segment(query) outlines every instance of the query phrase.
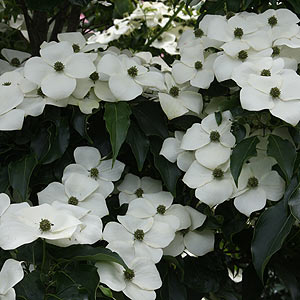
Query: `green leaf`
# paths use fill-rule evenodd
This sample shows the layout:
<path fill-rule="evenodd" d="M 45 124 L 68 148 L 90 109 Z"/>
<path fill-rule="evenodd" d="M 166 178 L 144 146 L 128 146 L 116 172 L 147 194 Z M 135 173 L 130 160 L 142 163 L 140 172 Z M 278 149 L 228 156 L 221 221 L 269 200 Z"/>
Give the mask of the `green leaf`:
<path fill-rule="evenodd" d="M 131 122 L 131 124 L 129 128 L 126 140 L 127 142 L 130 146 L 135 157 L 137 163 L 138 169 L 140 172 L 142 169 L 149 150 L 149 146 L 150 144 L 148 139 L 135 122 Z"/>
<path fill-rule="evenodd" d="M 158 138 L 153 136 L 150 140 L 150 149 L 154 157 L 154 164 L 156 168 L 159 172 L 167 188 L 175 197 L 176 193 L 176 185 L 178 180 L 182 173 L 177 166 L 177 165 L 170 162 L 161 155 L 159 153 L 161 149 L 162 145 L 162 141 Z"/>
<path fill-rule="evenodd" d="M 74 5 L 85 6 L 86 6 L 92 1 L 90 0 L 69 0 L 70 3 Z"/>
<path fill-rule="evenodd" d="M 11 162 L 8 167 L 9 180 L 10 184 L 13 188 L 15 190 L 18 192 L 22 200 L 24 201 L 27 199 L 28 193 L 28 188 L 31 176 L 33 171 L 37 164 L 37 160 L 34 154 L 31 154 L 26 156 L 20 160 L 15 162 Z"/>
<path fill-rule="evenodd" d="M 243 140 L 235 146 L 235 147 L 232 152 L 230 159 L 230 167 L 232 175 L 236 184 L 237 187 L 238 185 L 238 179 L 244 163 L 249 158 L 257 155 L 256 146 L 258 144 L 259 140 L 256 136 L 254 136 Z"/>
<path fill-rule="evenodd" d="M 46 0 L 25 0 L 26 4 L 28 9 L 32 10 L 49 11 L 53 9 L 61 4 L 61 0 L 50 0 L 52 1 Z"/>
<path fill-rule="evenodd" d="M 115 103 L 106 103 L 105 106 L 104 119 L 106 123 L 106 127 L 110 135 L 110 139 L 112 147 L 113 155 L 113 161 L 115 161 L 121 147 L 126 138 L 127 132 L 130 125 L 130 120 L 131 110 L 129 104 L 126 102 L 119 102 Z"/>
<path fill-rule="evenodd" d="M 44 299 L 44 287 L 41 281 L 41 274 L 39 271 L 35 270 L 25 275 L 22 281 L 17 284 L 14 288 L 16 291 L 17 296 L 27 300 L 40 299 Z"/>
<path fill-rule="evenodd" d="M 299 221 L 300 221 L 300 191 L 298 190 L 296 190 L 296 191 L 289 200 L 288 203 L 290 207 L 292 215 Z"/>
<path fill-rule="evenodd" d="M 75 130 L 85 139 L 91 144 L 93 143 L 93 142 L 87 132 L 87 127 L 88 121 L 91 116 L 92 115 L 86 115 L 82 113 L 81 112 L 79 109 L 75 109 L 77 110 L 74 110 L 72 118 L 72 124 Z"/>
<path fill-rule="evenodd" d="M 294 217 L 290 214 L 287 204 L 291 197 L 298 188 L 299 182 L 294 178 L 291 182 L 286 191 L 283 200 L 278 203 L 274 206 L 264 211 L 259 218 L 255 228 L 251 248 L 253 260 L 253 264 L 258 275 L 262 282 L 265 268 L 270 259 L 281 247 L 285 239 L 289 233 L 295 221 Z"/>
<path fill-rule="evenodd" d="M 267 154 L 275 158 L 280 168 L 285 175 L 287 182 L 289 182 L 293 174 L 294 165 L 296 158 L 296 150 L 294 146 L 291 142 L 287 140 L 284 140 L 280 137 L 275 135 L 270 135 L 268 139 L 268 145 Z"/>
<path fill-rule="evenodd" d="M 124 14 L 128 13 L 129 15 L 134 9 L 134 7 L 131 1 L 132 0 L 115 0 L 114 3 L 114 7 L 113 16 L 114 18 L 118 18 L 120 19 L 124 17 Z"/>
<path fill-rule="evenodd" d="M 6 191 L 6 190 L 9 186 L 9 182 L 8 171 L 7 167 L 4 167 L 0 166 L 0 193 L 2 193 Z"/>
<path fill-rule="evenodd" d="M 231 0 L 226 0 L 227 10 L 228 11 L 234 12 L 238 12 L 240 9 L 240 7 L 241 1 Z"/>
<path fill-rule="evenodd" d="M 124 262 L 117 253 L 113 252 L 107 248 L 97 247 L 92 247 L 88 245 L 75 245 L 66 248 L 54 247 L 56 246 L 49 247 L 49 251 L 54 257 L 60 261 L 86 261 L 86 260 L 95 262 L 99 261 L 103 261 L 114 262 L 120 264 L 126 268 L 128 268 Z"/>
<path fill-rule="evenodd" d="M 215 112 L 215 118 L 218 125 L 220 125 L 222 122 L 222 116 L 221 112 Z"/>
<path fill-rule="evenodd" d="M 143 102 L 138 105 L 132 108 L 133 113 L 140 127 L 147 136 L 151 136 L 153 135 L 158 136 L 164 138 L 168 138 L 168 130 L 166 121 L 166 117 L 163 112 L 159 104 L 151 102 Z"/>

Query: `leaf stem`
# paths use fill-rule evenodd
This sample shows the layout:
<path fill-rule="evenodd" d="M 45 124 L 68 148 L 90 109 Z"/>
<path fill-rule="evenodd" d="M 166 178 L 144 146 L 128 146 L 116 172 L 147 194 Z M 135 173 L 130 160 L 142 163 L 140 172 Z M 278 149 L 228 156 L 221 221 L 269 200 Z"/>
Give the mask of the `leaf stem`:
<path fill-rule="evenodd" d="M 181 10 L 182 10 L 186 2 L 182 1 L 178 8 L 174 13 L 174 14 L 165 25 L 166 26 L 162 27 L 160 31 L 152 38 L 151 38 L 145 46 L 145 48 L 150 46 L 163 32 L 167 30 L 167 29 L 171 23 L 176 17 Z"/>

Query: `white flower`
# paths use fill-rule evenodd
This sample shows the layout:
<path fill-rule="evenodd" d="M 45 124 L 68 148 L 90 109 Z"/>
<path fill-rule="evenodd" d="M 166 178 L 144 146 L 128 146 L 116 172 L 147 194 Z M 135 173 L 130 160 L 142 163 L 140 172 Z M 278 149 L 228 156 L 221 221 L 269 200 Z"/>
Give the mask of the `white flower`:
<path fill-rule="evenodd" d="M 252 74 L 249 76 L 248 85 L 242 88 L 240 95 L 241 104 L 243 108 L 252 111 L 259 111 L 265 109 L 269 109 L 271 114 L 295 126 L 300 121 L 300 93 L 299 91 L 300 77 L 294 70 L 282 70 L 282 73 L 269 76 L 264 76 Z"/>
<path fill-rule="evenodd" d="M 112 166 L 112 159 L 106 160 L 101 160 L 101 155 L 98 149 L 92 147 L 84 146 L 81 147 L 77 147 L 74 152 L 74 156 L 76 164 L 69 165 L 65 168 L 62 180 L 64 182 L 74 173 L 81 174 L 85 176 L 93 179 L 97 183 L 99 187 L 96 193 L 101 193 L 105 198 L 113 191 L 114 187 L 113 181 L 119 180 L 124 169 L 125 164 L 117 160 L 115 162 Z"/>
<path fill-rule="evenodd" d="M 186 88 L 182 88 L 176 84 L 174 80 L 170 74 L 166 73 L 165 76 L 165 80 L 167 88 L 168 93 L 162 92 L 158 93 L 160 104 L 168 119 L 172 119 L 183 115 L 191 111 L 198 115 L 201 111 L 203 107 L 203 102 L 201 94 L 194 91 L 191 91 Z"/>
<path fill-rule="evenodd" d="M 183 178 L 183 182 L 191 188 L 196 188 L 195 194 L 196 198 L 203 202 L 212 207 L 225 201 L 229 199 L 233 192 L 234 187 L 234 183 L 230 172 L 228 169 L 229 165 L 221 166 L 218 167 L 213 170 L 206 168 L 200 164 L 196 161 L 194 161 L 186 173 Z"/>
<path fill-rule="evenodd" d="M 144 85 L 146 87 L 154 87 L 160 89 L 164 88 L 162 73 L 149 71 L 141 65 L 137 63 L 135 59 L 127 57 L 126 55 L 122 55 L 118 56 L 108 53 L 102 57 L 97 67 L 97 71 L 101 74 L 102 73 L 108 76 L 108 81 L 109 87 L 112 93 L 117 99 L 127 101 L 132 100 L 142 94 Z"/>
<path fill-rule="evenodd" d="M 109 222 L 105 227 L 103 233 L 103 239 L 109 242 L 109 248 L 117 252 L 121 255 L 126 255 L 124 248 L 127 252 L 131 251 L 130 256 L 141 257 L 148 257 L 156 263 L 159 262 L 163 254 L 162 248 L 166 247 L 174 238 L 175 234 L 175 230 L 170 226 L 164 222 L 156 221 L 153 218 L 141 219 L 134 216 L 127 215 L 123 216 L 118 216 L 118 219 L 121 224 L 114 222 Z"/>
<path fill-rule="evenodd" d="M 120 191 L 119 195 L 119 199 L 120 205 L 124 204 L 125 203 L 129 203 L 134 199 L 142 197 L 144 193 L 148 194 L 149 193 L 154 193 L 162 191 L 162 184 L 160 180 L 156 180 L 151 178 L 152 177 L 145 177 L 139 178 L 138 176 L 128 173 L 124 178 L 124 179 L 116 188 Z"/>
<path fill-rule="evenodd" d="M 31 57 L 31 54 L 24 52 L 16 50 L 3 48 L 1 51 L 2 56 L 7 60 L 7 61 L 0 59 L 0 75 L 6 72 L 15 70 L 16 68 L 21 67 L 23 66 L 25 61 L 30 57 Z"/>
<path fill-rule="evenodd" d="M 156 40 L 152 42 L 151 46 L 158 49 L 163 49 L 167 52 L 173 55 L 180 53 L 176 49 L 177 44 L 175 40 L 176 40 L 176 36 L 173 34 L 169 32 L 163 32 Z"/>
<path fill-rule="evenodd" d="M 195 159 L 195 154 L 191 151 L 187 151 L 180 148 L 184 134 L 184 132 L 179 131 L 175 131 L 175 137 L 170 137 L 164 140 L 160 153 L 160 155 L 162 155 L 168 160 L 173 163 L 177 161 L 177 165 L 181 170 L 186 172 L 192 163 Z"/>
<path fill-rule="evenodd" d="M 180 147 L 185 150 L 196 150 L 195 153 L 196 160 L 206 168 L 214 169 L 220 165 L 225 163 L 229 160 L 231 152 L 231 147 L 233 147 L 235 143 L 235 136 L 230 132 L 231 124 L 230 117 L 231 119 L 231 113 L 227 111 L 222 113 L 222 121 L 220 125 L 218 125 L 214 114 L 210 114 L 202 120 L 201 124 L 197 123 L 193 124 L 191 128 L 189 128 L 184 136 Z"/>
<path fill-rule="evenodd" d="M 72 94 L 76 87 L 76 78 L 86 78 L 95 71 L 95 67 L 92 61 L 86 53 L 74 53 L 72 46 L 69 42 L 65 41 L 53 44 L 51 43 L 40 50 L 41 57 L 33 57 L 26 62 L 24 69 L 24 76 L 41 87 L 42 92 L 49 97 L 57 100 L 66 98 Z"/>
<path fill-rule="evenodd" d="M 249 163 L 244 165 L 239 178 L 238 185 L 238 189 L 233 196 L 235 196 L 234 205 L 239 211 L 249 217 L 252 212 L 259 210 L 265 207 L 267 199 L 272 201 L 276 201 L 280 200 L 284 193 L 285 187 L 285 182 L 276 171 L 272 170 L 272 166 L 275 164 L 273 159 L 269 157 L 259 157 Z"/>
<path fill-rule="evenodd" d="M 206 216 L 191 207 L 187 206 L 181 206 L 181 210 L 186 210 L 187 214 L 182 213 L 176 215 L 181 217 L 181 230 L 177 232 L 174 239 L 167 247 L 163 249 L 164 255 L 178 256 L 186 249 L 194 255 L 201 256 L 206 254 L 214 249 L 214 232 L 206 230 L 200 231 L 195 230 L 202 225 L 206 219 Z M 190 222 L 186 222 L 185 218 L 190 218 Z M 179 210 L 178 206 L 175 210 Z M 186 225 L 190 223 L 190 227 Z"/>
<path fill-rule="evenodd" d="M 15 300 L 16 298 L 16 294 L 14 289 L 13 288 L 16 284 L 22 280 L 24 276 L 24 272 L 22 267 L 21 262 L 17 261 L 13 259 L 7 259 L 3 265 L 1 270 L 0 273 L 0 299 L 3 300 Z"/>
<path fill-rule="evenodd" d="M 156 268 L 155 264 L 150 260 L 146 258 L 135 258 L 134 260 L 127 262 L 129 269 L 125 270 L 121 265 L 115 263 L 109 262 L 99 262 L 95 264 L 100 278 L 100 282 L 104 283 L 111 289 L 118 292 L 122 291 L 127 297 L 133 300 L 152 300 L 156 299 L 156 294 L 154 290 L 160 288 L 162 284 L 159 273 Z"/>
<path fill-rule="evenodd" d="M 99 107 L 99 105 L 100 99 L 96 97 L 95 93 L 92 90 L 86 94 L 83 98 L 78 98 L 72 96 L 72 94 L 69 98 L 68 104 L 74 105 L 79 107 L 80 111 L 85 114 L 91 114 L 94 109 L 98 109 Z"/>
<path fill-rule="evenodd" d="M 82 207 L 91 211 L 91 213 L 101 218 L 109 213 L 108 211 L 105 200 L 102 194 L 96 191 L 99 185 L 95 180 L 84 175 L 76 173 L 72 173 L 64 182 L 64 184 L 57 182 L 53 182 L 49 184 L 46 188 L 37 194 L 40 204 L 45 203 L 51 204 L 55 201 L 59 201 L 66 204 L 71 204 L 77 206 Z"/>
<path fill-rule="evenodd" d="M 81 207 L 63 203 L 62 202 L 54 201 L 52 204 L 52 206 L 60 210 L 64 210 L 68 212 L 78 219 L 81 223 L 73 234 L 70 238 L 59 239 L 50 241 L 51 240 L 47 241 L 52 244 L 56 245 L 60 247 L 67 247 L 71 245 L 78 244 L 93 244 L 102 239 L 102 229 L 103 225 L 100 217 L 89 213 L 91 212 L 86 209 Z"/>
<path fill-rule="evenodd" d="M 172 67 L 172 73 L 176 82 L 180 84 L 184 83 L 189 81 L 191 85 L 200 88 L 205 89 L 209 88 L 210 84 L 214 79 L 213 65 L 216 55 L 214 54 L 210 55 L 205 59 L 203 53 L 204 49 L 202 45 L 198 44 L 199 45 L 188 47 L 184 47 L 180 53 L 181 57 L 180 62 L 175 62 Z"/>
<path fill-rule="evenodd" d="M 77 227 L 81 222 L 70 214 L 59 210 L 48 204 L 43 204 L 35 207 L 31 207 L 26 203 L 21 203 L 19 204 L 12 204 L 1 217 L 0 230 L 0 247 L 6 250 L 12 250 L 22 245 L 30 243 L 39 238 L 42 238 L 48 240 L 53 240 L 66 238 L 70 238 L 75 231 Z"/>

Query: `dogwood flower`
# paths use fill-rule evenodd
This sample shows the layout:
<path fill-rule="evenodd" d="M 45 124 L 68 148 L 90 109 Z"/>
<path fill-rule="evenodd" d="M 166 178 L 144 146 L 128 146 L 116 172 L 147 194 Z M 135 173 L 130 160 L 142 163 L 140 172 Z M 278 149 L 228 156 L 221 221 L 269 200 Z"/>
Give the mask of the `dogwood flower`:
<path fill-rule="evenodd" d="M 98 262 L 95 264 L 100 278 L 100 282 L 104 283 L 111 289 L 118 292 L 122 291 L 127 297 L 133 300 L 138 300 L 143 299 L 148 300 L 152 300 L 156 299 L 156 295 L 155 290 L 161 287 L 162 283 L 159 273 L 156 268 L 154 263 L 150 259 L 144 258 L 135 258 L 134 260 L 126 262 L 129 268 L 125 270 L 124 267 L 116 263 L 110 262 Z"/>
<path fill-rule="evenodd" d="M 222 121 L 220 125 L 216 122 L 215 114 L 211 114 L 204 118 L 201 123 L 194 123 L 191 128 L 188 129 L 186 133 L 182 138 L 181 149 L 188 150 L 195 150 L 195 157 L 198 162 L 207 168 L 213 169 L 228 161 L 231 153 L 231 147 L 233 147 L 235 143 L 235 136 L 230 132 L 231 124 L 230 117 L 231 119 L 231 113 L 227 111 L 222 113 Z"/>
<path fill-rule="evenodd" d="M 90 76 L 96 69 L 92 61 L 86 53 L 74 53 L 72 46 L 69 42 L 64 41 L 59 43 L 49 44 L 40 50 L 41 57 L 33 57 L 26 62 L 24 68 L 24 74 L 26 78 L 37 84 L 41 87 L 43 93 L 49 97 L 55 99 L 62 99 L 66 98 L 72 94 L 76 87 L 76 78 L 85 78 Z"/>
<path fill-rule="evenodd" d="M 71 164 L 66 167 L 63 174 L 62 182 L 65 182 L 73 173 L 80 174 L 92 179 L 97 183 L 99 187 L 96 193 L 101 193 L 105 199 L 113 190 L 114 186 L 113 181 L 119 180 L 124 169 L 125 164 L 117 160 L 115 162 L 112 166 L 112 159 L 106 160 L 101 160 L 101 155 L 98 149 L 91 147 L 85 146 L 77 147 L 74 151 L 74 156 L 76 164 Z"/>
<path fill-rule="evenodd" d="M 120 191 L 119 195 L 119 199 L 120 205 L 124 204 L 125 203 L 129 203 L 133 200 L 141 197 L 145 194 L 152 193 L 156 193 L 162 191 L 162 184 L 160 180 L 156 180 L 151 178 L 152 177 L 144 177 L 140 178 L 137 176 L 130 173 L 128 173 L 124 178 L 124 179 L 116 188 Z"/>
<path fill-rule="evenodd" d="M 0 60 L 0 75 L 6 72 L 12 71 L 18 68 L 23 66 L 26 60 L 30 57 L 31 57 L 31 54 L 24 52 L 12 49 L 3 48 L 1 51 L 2 56 L 6 59 L 6 61 L 1 59 Z"/>
<path fill-rule="evenodd" d="M 167 247 L 163 249 L 164 255 L 178 256 L 186 249 L 192 254 L 197 256 L 201 256 L 206 254 L 214 249 L 214 232 L 207 230 L 199 231 L 195 230 L 202 225 L 206 219 L 206 216 L 202 214 L 193 208 L 189 206 L 182 206 L 188 213 L 188 217 L 191 219 L 190 224 L 192 225 L 186 227 L 183 225 L 185 228 L 177 232 L 174 239 Z M 187 216 L 182 214 L 182 218 Z M 180 219 L 181 223 L 185 222 L 181 219 Z"/>
<path fill-rule="evenodd" d="M 160 155 L 162 155 L 168 160 L 173 163 L 176 162 L 179 169 L 186 172 L 192 163 L 195 159 L 195 154 L 191 151 L 184 150 L 180 148 L 184 134 L 184 132 L 180 131 L 175 131 L 175 137 L 170 137 L 164 140 L 160 153 Z"/>
<path fill-rule="evenodd" d="M 195 188 L 195 194 L 196 198 L 203 202 L 212 207 L 225 201 L 230 198 L 234 190 L 234 183 L 230 172 L 228 168 L 228 164 L 218 167 L 212 170 L 205 167 L 200 164 L 195 160 L 185 174 L 182 180 L 187 185 L 191 188 Z"/>
<path fill-rule="evenodd" d="M 191 91 L 186 88 L 180 86 L 176 84 L 174 80 L 170 74 L 166 73 L 165 76 L 165 81 L 167 88 L 168 93 L 162 92 L 158 93 L 160 104 L 168 119 L 172 119 L 184 115 L 190 111 L 199 114 L 203 107 L 203 103 L 202 96 L 198 93 L 194 91 Z"/>
<path fill-rule="evenodd" d="M 0 272 L 0 299 L 3 300 L 14 300 L 16 299 L 16 295 L 15 291 L 13 287 L 24 278 L 24 272 L 22 267 L 21 262 L 17 261 L 13 259 L 7 259 L 4 263 Z"/>
<path fill-rule="evenodd" d="M 276 201 L 280 200 L 284 193 L 285 187 L 285 182 L 277 172 L 271 169 L 275 163 L 273 159 L 265 156 L 266 157 L 259 157 L 249 163 L 245 164 L 241 172 L 238 183 L 238 190 L 234 193 L 233 197 L 235 197 L 234 204 L 239 211 L 249 217 L 252 212 L 259 210 L 265 207 L 267 199 L 272 201 Z"/>
<path fill-rule="evenodd" d="M 18 204 L 12 204 L 1 217 L 0 230 L 0 247 L 5 250 L 12 250 L 22 245 L 30 243 L 39 238 L 50 240 L 69 238 L 73 235 L 77 227 L 81 222 L 76 218 L 67 212 L 59 210 L 46 203 L 35 207 L 31 207 L 26 203 L 22 203 Z"/>

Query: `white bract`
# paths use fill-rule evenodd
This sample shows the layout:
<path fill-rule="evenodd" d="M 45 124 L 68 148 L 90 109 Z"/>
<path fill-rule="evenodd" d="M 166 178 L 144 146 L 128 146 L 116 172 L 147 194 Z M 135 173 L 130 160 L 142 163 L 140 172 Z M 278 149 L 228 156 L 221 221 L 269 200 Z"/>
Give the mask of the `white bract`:
<path fill-rule="evenodd" d="M 30 57 L 31 57 L 31 54 L 24 52 L 12 49 L 3 48 L 1 51 L 2 56 L 6 59 L 6 60 L 7 61 L 0 59 L 0 75 L 6 72 L 12 71 L 18 68 L 23 66 L 25 61 Z"/>
<path fill-rule="evenodd" d="M 239 178 L 238 185 L 238 190 L 234 194 L 235 198 L 234 203 L 235 207 L 242 213 L 249 217 L 252 212 L 259 210 L 265 207 L 267 199 L 272 201 L 276 201 L 280 200 L 284 193 L 285 187 L 285 182 L 276 171 L 272 170 L 272 166 L 275 164 L 272 158 L 266 157 L 260 157 L 258 158 L 252 159 L 250 163 L 244 165 Z"/>
<path fill-rule="evenodd" d="M 140 178 L 137 176 L 130 173 L 128 173 L 124 178 L 124 179 L 116 188 L 120 191 L 119 195 L 119 199 L 120 205 L 124 204 L 125 203 L 129 203 L 134 199 L 142 197 L 144 193 L 148 194 L 149 193 L 154 193 L 162 191 L 162 185 L 161 181 L 153 179 L 150 177 L 144 177 Z"/>
<path fill-rule="evenodd" d="M 159 273 L 154 264 L 150 259 L 144 258 L 136 258 L 132 260 L 127 262 L 129 269 L 124 269 L 124 267 L 116 263 L 108 262 L 100 262 L 96 263 L 97 270 L 100 278 L 100 282 L 105 284 L 113 290 L 118 292 L 122 291 L 127 297 L 133 300 L 152 300 L 156 299 L 156 295 L 155 290 L 161 287 L 162 284 Z"/>
<path fill-rule="evenodd" d="M 184 210 L 188 213 L 177 213 L 177 217 L 180 216 L 181 230 L 177 232 L 174 239 L 167 247 L 163 249 L 164 255 L 179 256 L 186 249 L 192 254 L 198 256 L 204 255 L 209 252 L 214 250 L 214 233 L 208 230 L 198 231 L 196 229 L 203 225 L 204 221 L 206 220 L 206 216 L 189 206 L 177 206 L 176 209 L 177 211 Z M 188 217 L 190 220 L 186 221 Z"/>
<path fill-rule="evenodd" d="M 45 189 L 38 193 L 39 204 L 45 203 L 52 204 L 55 200 L 66 204 L 70 204 L 84 208 L 88 210 L 93 214 L 101 218 L 109 213 L 106 204 L 105 199 L 102 194 L 96 191 L 99 186 L 97 182 L 93 179 L 84 175 L 76 173 L 72 173 L 64 182 L 64 184 L 57 182 L 53 182 L 48 185 Z"/>
<path fill-rule="evenodd" d="M 13 287 L 24 278 L 24 272 L 22 267 L 21 262 L 17 261 L 13 259 L 7 259 L 4 263 L 0 272 L 0 299 L 3 300 L 14 300 L 16 299 L 16 295 L 15 291 Z"/>
<path fill-rule="evenodd" d="M 80 174 L 89 178 L 93 179 L 98 185 L 97 193 L 101 193 L 105 199 L 113 190 L 114 186 L 113 181 L 119 180 L 124 169 L 125 165 L 121 161 L 116 160 L 113 165 L 112 159 L 102 160 L 101 155 L 98 149 L 92 147 L 86 146 L 77 147 L 74 152 L 74 156 L 76 164 L 70 164 L 65 168 L 62 180 L 64 182 L 73 174 Z"/>
<path fill-rule="evenodd" d="M 194 123 L 191 128 L 189 128 L 184 136 L 183 136 L 180 148 L 187 150 L 194 150 L 196 160 L 205 167 L 212 169 L 216 168 L 220 165 L 226 163 L 229 159 L 231 152 L 231 147 L 233 147 L 235 143 L 235 136 L 230 132 L 231 126 L 231 119 L 232 117 L 230 111 L 222 112 L 222 119 L 220 124 L 217 123 L 215 114 L 211 114 L 204 118 L 201 123 Z"/>
<path fill-rule="evenodd" d="M 49 97 L 57 100 L 65 98 L 72 94 L 76 87 L 76 79 L 89 77 L 96 69 L 88 54 L 82 53 L 74 53 L 72 46 L 69 42 L 64 41 L 57 43 L 51 43 L 40 50 L 41 57 L 33 57 L 26 62 L 24 69 L 24 73 L 25 77 L 40 86 L 43 93 Z"/>

